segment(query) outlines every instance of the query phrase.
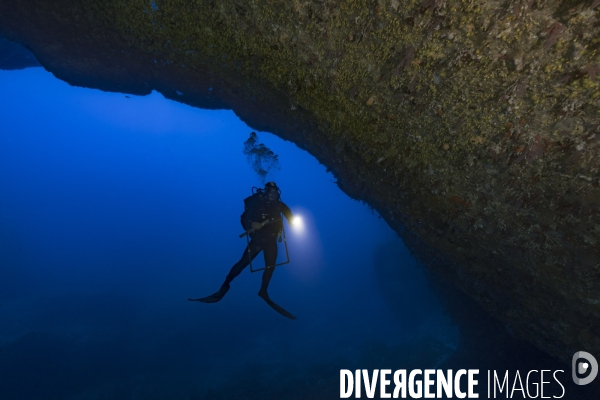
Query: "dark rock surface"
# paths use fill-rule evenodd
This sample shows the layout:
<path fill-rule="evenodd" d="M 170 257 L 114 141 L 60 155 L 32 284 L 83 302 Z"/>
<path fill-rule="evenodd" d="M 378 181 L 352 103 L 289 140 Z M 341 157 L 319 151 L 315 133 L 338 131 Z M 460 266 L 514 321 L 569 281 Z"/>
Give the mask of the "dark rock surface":
<path fill-rule="evenodd" d="M 12 42 L 0 36 L 0 70 L 15 70 L 40 66 L 34 55 L 19 43 Z"/>
<path fill-rule="evenodd" d="M 578 349 L 600 355 L 600 197 L 599 148 L 600 70 L 598 1 L 513 0 L 501 1 L 420 0 L 247 2 L 230 0 L 78 1 L 0 0 L 0 33 L 27 46 L 47 69 L 70 84 L 145 95 L 155 88 L 169 98 L 203 108 L 232 108 L 251 128 L 270 131 L 305 148 L 336 174 L 340 187 L 351 196 L 370 202 L 402 237 L 428 268 L 455 284 L 510 329 L 514 335 L 567 362 Z"/>

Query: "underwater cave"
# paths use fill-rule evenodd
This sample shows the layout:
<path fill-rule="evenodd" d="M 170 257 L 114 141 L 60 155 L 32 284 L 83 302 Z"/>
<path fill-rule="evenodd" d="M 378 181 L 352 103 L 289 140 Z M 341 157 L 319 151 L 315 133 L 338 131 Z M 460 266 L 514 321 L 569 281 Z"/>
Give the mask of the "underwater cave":
<path fill-rule="evenodd" d="M 564 370 L 565 398 L 595 398 L 600 393 L 599 382 L 580 387 L 571 380 L 571 359 L 578 350 L 600 357 L 600 199 L 599 148 L 600 70 L 598 1 L 305 1 L 155 1 L 55 2 L 0 0 L 0 63 L 3 95 L 1 261 L 3 330 L 0 369 L 11 376 L 8 398 L 125 398 L 213 398 L 338 398 L 340 368 L 444 368 Z M 309 323 L 297 331 L 257 301 L 254 285 L 245 292 L 235 280 L 226 307 L 238 307 L 251 297 L 257 310 L 195 308 L 179 301 L 177 289 L 211 291 L 244 249 L 231 250 L 226 244 L 238 233 L 241 201 L 271 173 L 286 200 L 308 215 L 307 225 L 316 235 L 288 239 L 292 263 L 275 272 L 273 282 L 282 301 Z M 271 172 L 249 164 L 242 147 L 253 130 L 277 156 L 282 167 Z M 200 368 L 197 360 L 207 348 L 197 337 L 217 337 L 208 366 Z M 252 326 L 252 350 L 240 353 L 243 341 L 228 334 Z M 277 326 L 278 336 L 262 335 L 261 326 Z M 93 340 L 100 340 L 115 351 L 98 351 Z M 92 358 L 94 368 L 74 368 Z M 313 241 L 310 251 L 301 247 L 310 236 Z M 310 266 L 295 275 L 294 264 Z M 220 227 L 206 234 L 203 224 Z M 312 355 L 329 355 L 315 364 Z M 178 366 L 165 368 L 171 358 Z"/>

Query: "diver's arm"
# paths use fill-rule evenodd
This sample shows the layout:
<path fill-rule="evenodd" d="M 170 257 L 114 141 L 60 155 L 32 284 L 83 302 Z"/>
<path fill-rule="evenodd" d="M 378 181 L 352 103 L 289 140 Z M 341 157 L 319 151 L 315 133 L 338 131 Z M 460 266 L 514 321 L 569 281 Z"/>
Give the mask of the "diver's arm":
<path fill-rule="evenodd" d="M 260 222 L 254 221 L 251 219 L 247 217 L 243 219 L 245 220 L 244 221 L 243 226 L 249 226 L 253 229 L 258 230 L 262 228 L 262 224 Z"/>
<path fill-rule="evenodd" d="M 281 207 L 281 211 L 287 220 L 290 224 L 292 223 L 293 215 L 290 209 L 285 203 L 281 202 L 280 201 Z"/>
<path fill-rule="evenodd" d="M 263 226 L 263 224 L 259 222 L 252 222 L 252 228 L 256 230 L 260 230 Z"/>

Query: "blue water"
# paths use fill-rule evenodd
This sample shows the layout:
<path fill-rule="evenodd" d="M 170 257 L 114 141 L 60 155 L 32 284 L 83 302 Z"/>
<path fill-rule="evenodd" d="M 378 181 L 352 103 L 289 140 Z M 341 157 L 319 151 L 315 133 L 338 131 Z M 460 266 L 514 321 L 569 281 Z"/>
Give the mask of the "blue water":
<path fill-rule="evenodd" d="M 307 152 L 267 132 L 258 132 L 259 139 L 277 154 L 282 168 L 267 177 L 280 185 L 283 200 L 304 220 L 304 231 L 286 226 L 291 263 L 276 269 L 269 291 L 271 298 L 299 317 L 293 322 L 271 310 L 257 295 L 261 274 L 244 270 L 220 304 L 189 303 L 186 298 L 207 296 L 218 289 L 231 266 L 240 258 L 245 246 L 239 220 L 244 200 L 261 181 L 241 151 L 251 131 L 232 111 L 206 111 L 167 100 L 157 93 L 142 97 L 71 87 L 40 68 L 0 72 L 0 319 L 0 399 L 78 399 L 323 398 L 339 392 L 339 368 L 405 368 L 417 351 L 423 353 L 420 368 L 434 368 L 454 351 L 459 333 L 445 314 L 423 273 L 395 233 L 369 207 L 346 196 L 335 184 L 335 178 Z"/>

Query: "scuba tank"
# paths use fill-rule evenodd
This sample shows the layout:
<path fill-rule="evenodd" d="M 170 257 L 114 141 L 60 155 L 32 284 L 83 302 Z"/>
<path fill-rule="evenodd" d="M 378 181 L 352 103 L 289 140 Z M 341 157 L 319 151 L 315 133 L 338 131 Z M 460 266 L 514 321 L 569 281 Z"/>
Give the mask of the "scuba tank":
<path fill-rule="evenodd" d="M 243 229 L 247 231 L 252 228 L 251 223 L 253 221 L 262 221 L 263 219 L 261 212 L 261 204 L 263 200 L 265 192 L 264 189 L 253 187 L 252 190 L 252 195 L 244 199 L 244 212 L 240 215 L 241 222 Z"/>

